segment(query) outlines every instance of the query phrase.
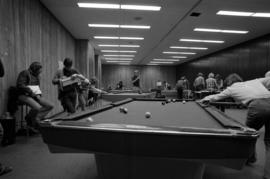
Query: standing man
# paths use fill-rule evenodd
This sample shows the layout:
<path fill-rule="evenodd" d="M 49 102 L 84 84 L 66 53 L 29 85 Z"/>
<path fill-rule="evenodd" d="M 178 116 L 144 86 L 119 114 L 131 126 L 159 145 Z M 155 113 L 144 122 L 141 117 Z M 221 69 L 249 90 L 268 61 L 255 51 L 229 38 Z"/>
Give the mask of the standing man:
<path fill-rule="evenodd" d="M 27 70 L 23 70 L 23 71 L 19 73 L 19 75 L 17 79 L 18 99 L 18 100 L 24 104 L 28 105 L 31 109 L 25 118 L 28 126 L 33 133 L 38 132 L 34 129 L 38 127 L 38 125 L 39 121 L 44 119 L 47 114 L 53 109 L 53 105 L 50 102 L 43 98 L 42 93 L 40 89 L 40 75 L 42 71 L 42 66 L 40 62 L 33 62 Z"/>
<path fill-rule="evenodd" d="M 12 171 L 12 167 L 6 166 L 5 166 L 0 163 L 0 176 L 10 172 Z M 1 79 L 4 75 L 4 69 L 1 58 L 0 61 L 0 77 Z"/>
<path fill-rule="evenodd" d="M 141 93 L 140 82 L 140 80 L 139 71 L 137 70 L 134 71 L 134 77 L 133 75 L 132 80 L 133 90 L 135 90 L 139 92 L 137 93 Z"/>
<path fill-rule="evenodd" d="M 81 75 L 79 75 L 78 71 L 72 68 L 73 63 L 72 59 L 68 58 L 65 58 L 63 64 L 64 64 L 64 68 L 57 71 L 52 81 L 52 82 L 54 85 L 58 85 L 58 98 L 60 101 L 65 111 L 67 111 L 69 114 L 74 113 L 76 112 L 77 92 L 78 88 L 78 84 L 75 79 L 79 76 L 83 78 L 85 78 Z M 74 83 L 71 82 L 71 84 L 63 87 L 61 87 L 61 80 L 64 80 L 67 79 L 70 81 L 74 81 Z"/>
<path fill-rule="evenodd" d="M 193 84 L 195 92 L 196 91 L 200 91 L 204 89 L 205 89 L 205 80 L 202 73 L 199 72 L 196 79 L 195 79 Z"/>

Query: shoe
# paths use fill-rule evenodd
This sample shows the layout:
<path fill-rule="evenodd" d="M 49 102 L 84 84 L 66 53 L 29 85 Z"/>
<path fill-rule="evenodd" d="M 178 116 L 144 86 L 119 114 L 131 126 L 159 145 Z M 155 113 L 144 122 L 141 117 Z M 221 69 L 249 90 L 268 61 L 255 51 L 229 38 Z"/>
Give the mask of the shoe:
<path fill-rule="evenodd" d="M 0 176 L 1 176 L 12 171 L 13 170 L 12 167 L 5 166 L 1 166 L 0 171 Z"/>
<path fill-rule="evenodd" d="M 257 160 L 255 152 L 250 158 L 248 158 L 247 162 L 246 160 L 246 165 L 250 165 L 256 162 Z"/>

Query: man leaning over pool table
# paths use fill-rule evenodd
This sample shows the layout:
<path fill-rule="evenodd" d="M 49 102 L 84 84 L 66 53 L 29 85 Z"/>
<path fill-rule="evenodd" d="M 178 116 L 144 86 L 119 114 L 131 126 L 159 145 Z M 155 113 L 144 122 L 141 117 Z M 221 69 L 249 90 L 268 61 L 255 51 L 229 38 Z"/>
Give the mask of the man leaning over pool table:
<path fill-rule="evenodd" d="M 251 128 L 258 130 L 265 126 L 265 134 L 264 139 L 266 150 L 266 157 L 264 174 L 263 179 L 270 179 L 270 91 L 267 90 L 267 85 L 270 81 L 270 77 L 256 79 L 248 81 L 240 82 L 241 78 L 236 74 L 232 74 L 228 76 L 228 86 L 225 90 L 218 94 L 208 96 L 202 99 L 201 102 L 204 103 L 216 101 L 229 97 L 232 97 L 235 101 L 239 101 L 248 107 L 247 117 L 246 121 L 246 125 Z M 246 163 L 255 163 L 256 159 L 255 153 Z"/>

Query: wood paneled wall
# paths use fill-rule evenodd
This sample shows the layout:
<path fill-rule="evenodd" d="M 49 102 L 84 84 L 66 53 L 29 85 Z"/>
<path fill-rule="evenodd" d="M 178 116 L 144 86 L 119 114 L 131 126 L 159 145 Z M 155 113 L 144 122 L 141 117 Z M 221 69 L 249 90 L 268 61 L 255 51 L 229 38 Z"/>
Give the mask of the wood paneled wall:
<path fill-rule="evenodd" d="M 143 90 L 148 90 L 156 87 L 156 82 L 159 80 L 164 81 L 164 80 L 171 84 L 173 88 L 174 87 L 176 82 L 176 67 L 164 66 L 136 66 L 116 65 L 102 65 L 102 82 L 104 88 L 106 88 L 110 86 L 114 89 L 119 81 L 123 81 L 125 87 L 129 88 L 132 87 L 131 79 L 134 73 L 134 70 L 139 70 L 140 76 L 141 81 L 140 79 L 141 86 Z"/>
<path fill-rule="evenodd" d="M 217 73 L 221 74 L 224 78 L 231 73 L 238 73 L 244 80 L 248 80 L 260 77 L 263 77 L 266 72 L 270 70 L 270 34 L 262 37 L 246 42 L 213 54 L 190 63 L 184 64 L 177 67 L 177 78 L 178 78 L 184 75 L 191 81 L 194 80 L 198 72 L 202 72 L 207 76 L 210 72 Z"/>
<path fill-rule="evenodd" d="M 98 82 L 97 87 L 98 87 L 100 88 L 102 84 L 101 85 L 102 81 L 102 69 L 101 56 L 99 55 L 95 55 L 95 76 L 98 80 Z"/>
<path fill-rule="evenodd" d="M 62 60 L 66 57 L 75 58 L 75 41 L 71 34 L 65 30 L 65 29 L 38 0 L 0 0 L 0 58 L 2 58 L 6 71 L 5 77 L 0 79 L 0 115 L 6 110 L 7 92 L 8 88 L 16 84 L 16 79 L 19 72 L 28 68 L 33 61 L 40 61 L 43 65 L 43 72 L 41 75 L 41 86 L 44 97 L 48 99 L 56 105 L 53 114 L 61 109 L 60 104 L 57 98 L 57 87 L 52 85 L 52 79 L 54 74 L 58 67 L 58 61 Z"/>

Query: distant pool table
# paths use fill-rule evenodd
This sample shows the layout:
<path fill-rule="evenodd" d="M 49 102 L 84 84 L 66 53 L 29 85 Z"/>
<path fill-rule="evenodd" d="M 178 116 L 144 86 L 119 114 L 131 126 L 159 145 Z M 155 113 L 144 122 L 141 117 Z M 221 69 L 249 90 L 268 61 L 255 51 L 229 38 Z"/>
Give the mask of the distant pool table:
<path fill-rule="evenodd" d="M 101 95 L 102 99 L 112 102 L 115 102 L 124 100 L 128 98 L 153 98 L 155 94 L 154 92 L 140 92 L 140 93 L 137 91 L 113 91 L 115 92 L 111 92 L 107 93 Z"/>
<path fill-rule="evenodd" d="M 52 153 L 94 153 L 95 155 L 99 178 L 115 178 L 119 179 L 136 178 L 163 178 L 202 179 L 205 164 L 215 164 L 237 169 L 241 169 L 250 155 L 254 152 L 255 143 L 258 136 L 258 132 L 243 125 L 214 107 L 202 105 L 194 101 L 188 101 L 184 103 L 180 101 L 162 104 L 165 101 L 154 99 L 127 99 L 95 110 L 82 112 L 65 118 L 60 118 L 48 119 L 40 124 L 42 137 Z M 119 111 L 120 107 L 128 108 L 128 112 L 126 114 Z M 152 117 L 148 118 L 145 117 L 145 112 L 150 112 Z"/>

